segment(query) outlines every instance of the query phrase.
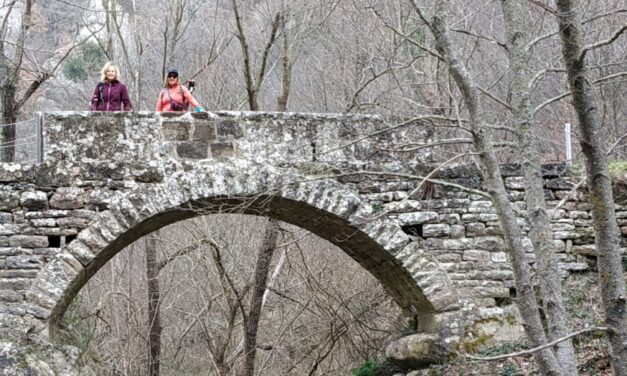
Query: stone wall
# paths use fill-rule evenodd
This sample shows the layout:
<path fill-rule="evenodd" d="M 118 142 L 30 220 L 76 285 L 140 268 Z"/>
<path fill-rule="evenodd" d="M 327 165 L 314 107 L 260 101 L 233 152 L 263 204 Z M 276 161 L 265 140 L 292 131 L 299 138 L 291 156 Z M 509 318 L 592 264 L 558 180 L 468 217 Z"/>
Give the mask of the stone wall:
<path fill-rule="evenodd" d="M 405 231 L 418 239 L 422 247 L 437 259 L 441 268 L 446 271 L 462 297 L 471 297 L 482 307 L 504 306 L 511 303 L 515 293 L 512 269 L 502 238 L 497 216 L 491 203 L 486 197 L 453 189 L 434 186 L 420 190 L 411 197 L 407 197 L 420 182 L 405 180 L 391 181 L 387 179 L 363 181 L 354 178 L 349 180 L 355 184 L 361 194 L 402 226 Z M 564 164 L 552 164 L 544 167 L 545 198 L 550 209 L 559 206 L 553 215 L 552 226 L 559 262 L 560 274 L 565 277 L 572 272 L 596 270 L 596 261 L 592 220 L 585 187 L 573 192 L 574 183 Z M 503 165 L 502 171 L 510 197 L 520 215 L 519 222 L 524 234 L 528 233 L 528 225 L 524 219 L 525 211 L 523 179 L 519 165 Z M 480 172 L 471 166 L 454 166 L 441 172 L 447 180 L 475 189 L 481 189 Z M 627 206 L 616 205 L 618 223 L 623 234 L 627 234 Z M 528 257 L 530 264 L 535 265 L 530 238 L 524 240 L 529 252 Z M 627 239 L 623 237 L 621 251 L 627 257 Z"/>

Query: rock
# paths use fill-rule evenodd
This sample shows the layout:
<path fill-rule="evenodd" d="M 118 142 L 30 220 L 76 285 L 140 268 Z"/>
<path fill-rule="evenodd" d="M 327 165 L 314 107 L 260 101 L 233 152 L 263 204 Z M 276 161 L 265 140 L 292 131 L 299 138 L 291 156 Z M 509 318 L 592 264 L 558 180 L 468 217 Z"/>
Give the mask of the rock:
<path fill-rule="evenodd" d="M 85 192 L 82 188 L 74 187 L 61 187 L 53 194 L 50 200 L 50 206 L 54 208 L 63 209 L 75 209 L 82 208 L 84 204 L 84 196 Z"/>
<path fill-rule="evenodd" d="M 432 222 L 438 219 L 438 213 L 434 212 L 415 212 L 411 213 L 404 213 L 398 215 L 398 219 L 402 225 L 411 225 L 420 224 L 428 222 Z"/>
<path fill-rule="evenodd" d="M 444 237 L 449 235 L 451 231 L 451 227 L 447 224 L 425 224 L 423 227 L 423 237 Z"/>
<path fill-rule="evenodd" d="M 19 207 L 19 193 L 14 191 L 0 191 L 0 211 L 10 211 Z"/>
<path fill-rule="evenodd" d="M 385 351 L 386 357 L 392 362 L 404 368 L 418 368 L 442 361 L 444 357 L 443 350 L 437 345 L 437 336 L 432 334 L 419 333 L 401 338 L 389 344 Z"/>
<path fill-rule="evenodd" d="M 20 204 L 24 209 L 34 211 L 40 210 L 44 210 L 48 209 L 48 198 L 45 192 L 39 191 L 28 191 L 21 194 L 20 200 Z"/>
<path fill-rule="evenodd" d="M 43 248 L 48 247 L 49 243 L 48 244 L 48 239 L 46 236 L 28 235 L 16 235 L 9 237 L 9 245 L 12 247 L 35 248 Z"/>

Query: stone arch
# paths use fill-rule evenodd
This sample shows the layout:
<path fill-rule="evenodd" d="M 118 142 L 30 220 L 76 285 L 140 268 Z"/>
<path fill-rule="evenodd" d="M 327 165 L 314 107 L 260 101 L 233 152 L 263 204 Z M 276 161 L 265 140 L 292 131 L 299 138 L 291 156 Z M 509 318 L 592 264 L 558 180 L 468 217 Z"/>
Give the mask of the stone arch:
<path fill-rule="evenodd" d="M 36 307 L 40 318 L 49 324 L 52 332 L 79 290 L 105 263 L 125 247 L 145 235 L 166 225 L 204 213 L 217 213 L 235 207 L 240 214 L 266 215 L 305 229 L 335 244 L 375 276 L 403 310 L 418 317 L 421 332 L 437 332 L 435 314 L 458 310 L 458 299 L 446 273 L 440 269 L 437 262 L 428 255 L 394 222 L 376 216 L 368 203 L 347 187 L 333 179 L 311 179 L 296 172 L 239 163 L 212 163 L 173 173 L 159 183 L 140 185 L 128 191 L 121 191 L 110 200 L 107 210 L 100 212 L 94 220 L 40 272 L 32 287 L 26 295 L 26 301 Z"/>

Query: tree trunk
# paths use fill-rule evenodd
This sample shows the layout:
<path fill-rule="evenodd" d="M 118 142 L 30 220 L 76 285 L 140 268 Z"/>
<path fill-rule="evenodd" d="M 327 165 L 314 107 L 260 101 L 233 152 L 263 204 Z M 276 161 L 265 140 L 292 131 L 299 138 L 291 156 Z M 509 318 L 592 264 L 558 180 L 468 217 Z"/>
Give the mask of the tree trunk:
<path fill-rule="evenodd" d="M 15 153 L 16 130 L 15 128 L 16 116 L 14 108 L 15 99 L 15 88 L 11 84 L 2 87 L 2 118 L 3 122 L 2 129 L 2 138 L 1 143 L 2 147 L 1 162 L 13 162 Z"/>
<path fill-rule="evenodd" d="M 245 352 L 244 371 L 244 376 L 253 376 L 255 368 L 256 348 L 258 329 L 262 309 L 263 297 L 267 287 L 267 279 L 271 261 L 276 245 L 276 241 L 278 236 L 279 226 L 278 221 L 273 219 L 269 219 L 257 260 L 250 304 L 245 327 L 245 341 L 244 348 Z"/>
<path fill-rule="evenodd" d="M 517 301 L 525 330 L 533 346 L 540 346 L 547 342 L 536 301 L 531 277 L 530 268 L 526 260 L 524 248 L 522 242 L 522 235 L 515 216 L 501 177 L 499 165 L 486 130 L 479 117 L 480 105 L 480 99 L 478 91 L 466 69 L 462 64 L 460 58 L 453 53 L 445 19 L 444 0 L 439 0 L 436 4 L 435 14 L 431 23 L 431 29 L 434 35 L 436 48 L 447 66 L 463 97 L 469 111 L 469 122 L 473 136 L 473 143 L 478 153 L 488 191 L 499 218 L 506 245 L 511 257 L 518 296 Z M 537 361 L 542 373 L 546 375 L 563 375 L 552 351 L 547 349 L 535 354 Z M 417 11 L 421 11 L 415 0 L 411 0 Z"/>
<path fill-rule="evenodd" d="M 569 334 L 571 330 L 569 323 L 570 319 L 564 304 L 555 246 L 544 196 L 544 186 L 535 127 L 530 104 L 530 86 L 532 77 L 528 63 L 529 59 L 528 37 L 525 25 L 525 15 L 526 3 L 515 0 L 502 0 L 502 5 L 512 77 L 511 102 L 522 159 L 525 181 L 525 198 L 527 209 L 527 221 L 530 227 L 529 235 L 535 250 L 537 266 L 537 278 L 547 323 L 548 336 L 551 341 Z M 555 347 L 555 353 L 564 373 L 570 375 L 578 375 L 575 352 L 571 340 L 558 343 Z"/>
<path fill-rule="evenodd" d="M 568 79 L 579 124 L 581 147 L 586 159 L 586 172 L 595 232 L 595 240 L 603 303 L 605 310 L 605 320 L 608 327 L 612 329 L 609 333 L 610 351 L 610 362 L 614 375 L 627 375 L 627 309 L 623 271 L 620 253 L 620 245 L 610 176 L 607 162 L 604 130 L 600 123 L 598 111 L 591 86 L 587 76 L 587 70 L 582 43 L 580 16 L 577 11 L 582 7 L 576 0 L 557 0 L 560 35 L 562 42 L 562 50 L 567 70 Z"/>
<path fill-rule="evenodd" d="M 160 371 L 161 332 L 162 330 L 160 323 L 160 298 L 159 275 L 159 271 L 157 259 L 157 248 L 156 244 L 159 231 L 146 238 L 145 246 L 146 258 L 146 271 L 148 291 L 148 315 L 149 333 L 148 338 L 149 362 L 148 367 L 150 376 L 158 376 Z"/>
<path fill-rule="evenodd" d="M 281 93 L 277 99 L 277 112 L 283 112 L 287 111 L 287 105 L 289 97 L 291 85 L 291 66 L 290 57 L 289 34 L 286 24 L 287 20 L 287 12 L 281 16 L 282 27 L 283 31 L 282 60 L 282 70 Z"/>

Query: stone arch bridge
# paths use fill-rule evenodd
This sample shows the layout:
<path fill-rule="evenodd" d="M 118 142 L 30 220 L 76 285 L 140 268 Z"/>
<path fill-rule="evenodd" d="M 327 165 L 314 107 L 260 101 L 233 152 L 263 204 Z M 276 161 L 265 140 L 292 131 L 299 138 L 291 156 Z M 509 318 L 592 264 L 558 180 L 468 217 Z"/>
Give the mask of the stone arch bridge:
<path fill-rule="evenodd" d="M 396 154 L 382 149 L 403 142 L 422 142 L 434 134 L 427 126 L 410 123 L 391 132 L 383 131 L 397 125 L 394 120 L 364 115 L 347 116 L 314 114 L 224 112 L 192 114 L 152 113 L 88 113 L 67 112 L 43 114 L 42 163 L 0 165 L 0 368 L 41 367 L 69 375 L 76 350 L 55 342 L 55 326 L 78 290 L 112 257 L 130 243 L 163 226 L 195 216 L 199 211 L 213 213 L 235 210 L 245 214 L 262 214 L 302 227 L 334 243 L 376 277 L 404 311 L 417 317 L 422 338 L 430 349 L 423 361 L 435 361 L 462 340 L 465 329 L 477 319 L 507 311 L 514 291 L 511 268 L 499 232 L 497 218 L 488 199 L 472 190 L 481 188 L 481 179 L 474 169 L 458 166 L 439 171 L 438 179 L 451 185 L 421 186 L 419 177 L 431 167 L 430 155 Z M 558 211 L 554 227 L 563 272 L 586 269 L 594 253 L 589 205 L 578 194 Z M 550 201 L 560 200 L 569 192 L 573 183 L 561 177 L 563 166 L 557 165 L 546 168 L 546 194 Z M 514 165 L 502 170 L 513 201 L 523 210 L 522 178 Z M 619 211 L 620 224 L 627 225 L 627 212 Z"/>

